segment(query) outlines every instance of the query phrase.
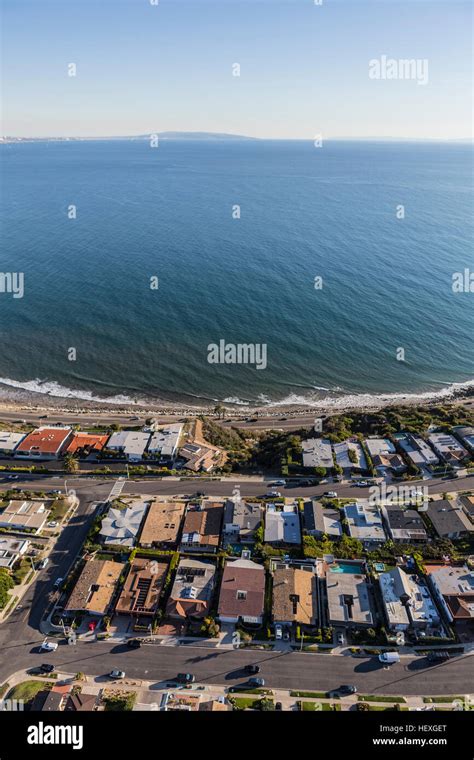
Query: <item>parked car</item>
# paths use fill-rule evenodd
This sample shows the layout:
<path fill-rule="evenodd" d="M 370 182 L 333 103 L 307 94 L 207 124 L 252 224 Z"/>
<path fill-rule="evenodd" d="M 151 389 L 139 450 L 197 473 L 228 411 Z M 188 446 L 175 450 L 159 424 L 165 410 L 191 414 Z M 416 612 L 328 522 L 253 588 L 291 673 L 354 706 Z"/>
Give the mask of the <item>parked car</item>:
<path fill-rule="evenodd" d="M 276 702 L 275 705 L 275 710 L 280 711 L 284 708 L 282 708 L 282 703 L 280 702 Z"/>
<path fill-rule="evenodd" d="M 354 484 L 359 487 L 366 487 L 368 486 L 368 482 L 363 480 L 355 482 L 357 483 Z"/>
<path fill-rule="evenodd" d="M 47 527 L 52 528 L 54 528 L 58 526 L 58 522 L 53 520 L 54 521 L 50 521 L 47 523 Z"/>
<path fill-rule="evenodd" d="M 261 677 L 253 677 L 249 679 L 248 678 L 248 683 L 249 687 L 253 688 L 258 687 L 262 687 L 266 684 L 265 683 L 264 679 Z"/>
<path fill-rule="evenodd" d="M 129 639 L 127 642 L 127 646 L 130 648 L 140 648 L 142 644 L 143 643 L 139 640 L 141 639 Z"/>
<path fill-rule="evenodd" d="M 280 624 L 276 624 L 275 627 L 275 639 L 277 640 L 281 640 L 283 636 L 283 629 L 281 625 Z"/>
<path fill-rule="evenodd" d="M 265 494 L 265 498 L 277 498 L 281 497 L 281 493 L 278 491 L 270 490 Z"/>
<path fill-rule="evenodd" d="M 47 557 L 43 559 L 42 559 L 39 566 L 41 568 L 39 569 L 44 569 L 48 564 L 49 562 L 49 558 Z"/>
<path fill-rule="evenodd" d="M 247 674 L 254 675 L 259 673 L 260 672 L 260 668 L 258 665 L 254 664 L 247 664 L 244 669 Z"/>
<path fill-rule="evenodd" d="M 400 655 L 396 652 L 384 652 L 378 656 L 379 661 L 383 663 L 388 665 L 400 662 Z"/>
<path fill-rule="evenodd" d="M 429 662 L 439 663 L 444 662 L 450 659 L 451 654 L 447 651 L 433 651 L 428 653 L 427 658 Z"/>
<path fill-rule="evenodd" d="M 328 692 L 328 697 L 346 696 L 358 693 L 357 692 L 357 687 L 353 685 L 343 684 L 336 689 Z"/>
<path fill-rule="evenodd" d="M 328 498 L 337 498 L 337 493 L 334 491 L 328 491 L 323 494 L 323 495 Z"/>
<path fill-rule="evenodd" d="M 43 673 L 50 673 L 54 671 L 55 669 L 54 665 L 53 664 L 43 663 L 40 667 L 40 671 Z"/>
<path fill-rule="evenodd" d="M 290 632 L 287 630 L 285 630 L 283 634 L 283 640 L 286 641 L 290 641 Z"/>
<path fill-rule="evenodd" d="M 340 646 L 344 646 L 346 642 L 345 641 L 345 637 L 343 633 L 339 633 L 337 636 L 337 644 Z"/>
<path fill-rule="evenodd" d="M 125 677 L 125 672 L 120 670 L 114 669 L 113 669 L 108 674 L 110 678 L 118 680 L 126 678 Z"/>
<path fill-rule="evenodd" d="M 49 642 L 46 638 L 41 645 L 40 650 L 50 652 L 55 651 L 58 647 L 58 643 L 56 642 Z"/>
<path fill-rule="evenodd" d="M 194 683 L 195 679 L 194 675 L 190 673 L 178 673 L 176 680 L 180 683 L 189 684 Z"/>
<path fill-rule="evenodd" d="M 286 485 L 286 481 L 283 479 L 279 479 L 281 480 L 276 480 L 270 485 L 278 487 L 279 486 L 284 486 Z"/>
<path fill-rule="evenodd" d="M 64 578 L 62 577 L 58 577 L 54 583 L 54 588 L 57 589 L 60 587 L 63 582 Z"/>

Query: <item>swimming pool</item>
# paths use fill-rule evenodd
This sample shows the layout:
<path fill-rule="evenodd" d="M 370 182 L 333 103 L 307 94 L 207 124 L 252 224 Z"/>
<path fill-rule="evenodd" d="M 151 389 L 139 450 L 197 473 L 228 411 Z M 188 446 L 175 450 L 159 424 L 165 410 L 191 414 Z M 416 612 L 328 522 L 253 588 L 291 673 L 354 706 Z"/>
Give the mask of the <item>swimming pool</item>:
<path fill-rule="evenodd" d="M 339 561 L 329 567 L 330 571 L 336 573 L 364 574 L 365 570 L 364 564 L 355 562 L 354 563 Z"/>

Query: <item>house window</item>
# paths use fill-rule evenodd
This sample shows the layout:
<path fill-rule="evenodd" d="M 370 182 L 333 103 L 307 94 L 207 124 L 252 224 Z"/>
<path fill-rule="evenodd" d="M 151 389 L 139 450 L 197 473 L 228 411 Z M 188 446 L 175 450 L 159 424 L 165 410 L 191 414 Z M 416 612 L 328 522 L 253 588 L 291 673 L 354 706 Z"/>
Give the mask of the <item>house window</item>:
<path fill-rule="evenodd" d="M 238 590 L 237 593 L 237 600 L 246 600 L 247 596 L 247 592 L 245 591 Z"/>

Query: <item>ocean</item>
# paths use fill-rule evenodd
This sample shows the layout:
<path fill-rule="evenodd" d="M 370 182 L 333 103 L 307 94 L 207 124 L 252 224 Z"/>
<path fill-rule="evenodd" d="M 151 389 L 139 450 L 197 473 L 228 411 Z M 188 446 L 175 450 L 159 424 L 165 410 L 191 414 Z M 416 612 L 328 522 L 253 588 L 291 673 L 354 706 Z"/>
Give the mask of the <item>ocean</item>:
<path fill-rule="evenodd" d="M 216 401 L 250 404 L 319 404 L 359 397 L 444 393 L 454 384 L 471 383 L 474 377 L 474 317 L 472 292 L 452 292 L 452 273 L 473 270 L 472 145 L 456 144 L 333 141 L 316 149 L 310 141 L 196 140 L 161 140 L 157 149 L 144 140 L 12 142 L 1 146 L 3 216 L 0 273 L 24 273 L 24 296 L 16 299 L 11 292 L 0 293 L 0 384 L 5 388 L 19 388 L 54 395 L 125 402 L 161 399 L 199 404 Z M 266 366 L 208 363 L 208 346 L 222 340 L 229 344 L 266 345 Z M 76 206 L 76 219 L 69 218 L 71 205 Z"/>

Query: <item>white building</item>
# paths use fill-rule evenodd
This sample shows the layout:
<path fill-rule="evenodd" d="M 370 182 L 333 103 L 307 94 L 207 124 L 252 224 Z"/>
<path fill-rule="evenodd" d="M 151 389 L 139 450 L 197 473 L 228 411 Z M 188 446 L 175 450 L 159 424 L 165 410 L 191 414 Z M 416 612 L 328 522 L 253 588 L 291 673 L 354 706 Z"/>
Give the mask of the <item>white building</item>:
<path fill-rule="evenodd" d="M 358 441 L 347 440 L 340 443 L 333 444 L 333 448 L 336 464 L 340 466 L 343 470 L 352 469 L 358 469 L 363 470 L 367 469 L 367 465 L 366 458 L 361 445 Z M 352 460 L 351 456 L 350 452 L 352 452 Z"/>
<path fill-rule="evenodd" d="M 22 441 L 26 434 L 24 433 L 17 433 L 5 431 L 0 431 L 0 454 L 11 455 L 14 451 L 20 442 Z"/>
<path fill-rule="evenodd" d="M 411 625 L 419 628 L 428 628 L 439 625 L 440 619 L 436 606 L 426 585 L 419 584 L 415 575 L 410 575 L 397 566 L 391 571 L 380 574 L 379 579 L 381 593 L 389 627 L 392 631 L 404 631 Z"/>
<path fill-rule="evenodd" d="M 138 462 L 142 460 L 150 437 L 149 433 L 133 431 L 120 431 L 112 434 L 106 446 L 107 450 L 116 452 L 126 457 L 129 461 Z"/>
<path fill-rule="evenodd" d="M 457 616 L 456 610 L 460 602 L 465 604 L 467 613 L 465 616 L 474 620 L 474 572 L 465 565 L 460 567 L 446 566 L 438 569 L 430 573 L 429 576 L 434 592 L 435 597 L 438 601 L 443 609 L 449 621 L 453 622 Z"/>
<path fill-rule="evenodd" d="M 0 568 L 11 569 L 19 558 L 26 553 L 30 545 L 30 541 L 26 539 L 12 538 L 5 536 L 0 536 Z"/>
<path fill-rule="evenodd" d="M 148 507 L 148 503 L 139 501 L 133 503 L 125 509 L 118 509 L 110 508 L 102 523 L 100 535 L 105 545 L 114 545 L 132 547 L 135 543 L 139 533 L 142 522 Z"/>
<path fill-rule="evenodd" d="M 303 466 L 308 468 L 321 467 L 328 469 L 333 467 L 333 460 L 331 443 L 329 439 L 316 438 L 314 439 L 309 439 L 302 442 L 303 458 Z"/>
<path fill-rule="evenodd" d="M 451 465 L 455 465 L 460 464 L 463 460 L 469 456 L 467 450 L 452 435 L 444 433 L 433 433 L 428 438 L 428 439 L 435 451 L 443 461 Z"/>
<path fill-rule="evenodd" d="M 396 452 L 394 445 L 388 439 L 376 438 L 368 438 L 364 440 L 368 450 L 371 457 L 377 456 L 382 456 L 392 454 Z"/>
<path fill-rule="evenodd" d="M 376 506 L 372 506 L 365 502 L 355 502 L 345 505 L 343 509 L 347 523 L 350 536 L 361 541 L 365 544 L 369 544 L 373 542 L 385 542 L 386 538 L 380 513 Z"/>
<path fill-rule="evenodd" d="M 149 443 L 148 448 L 149 453 L 155 456 L 159 456 L 164 459 L 173 460 L 176 455 L 180 438 L 183 428 L 182 424 L 176 423 L 162 428 L 154 432 Z"/>

